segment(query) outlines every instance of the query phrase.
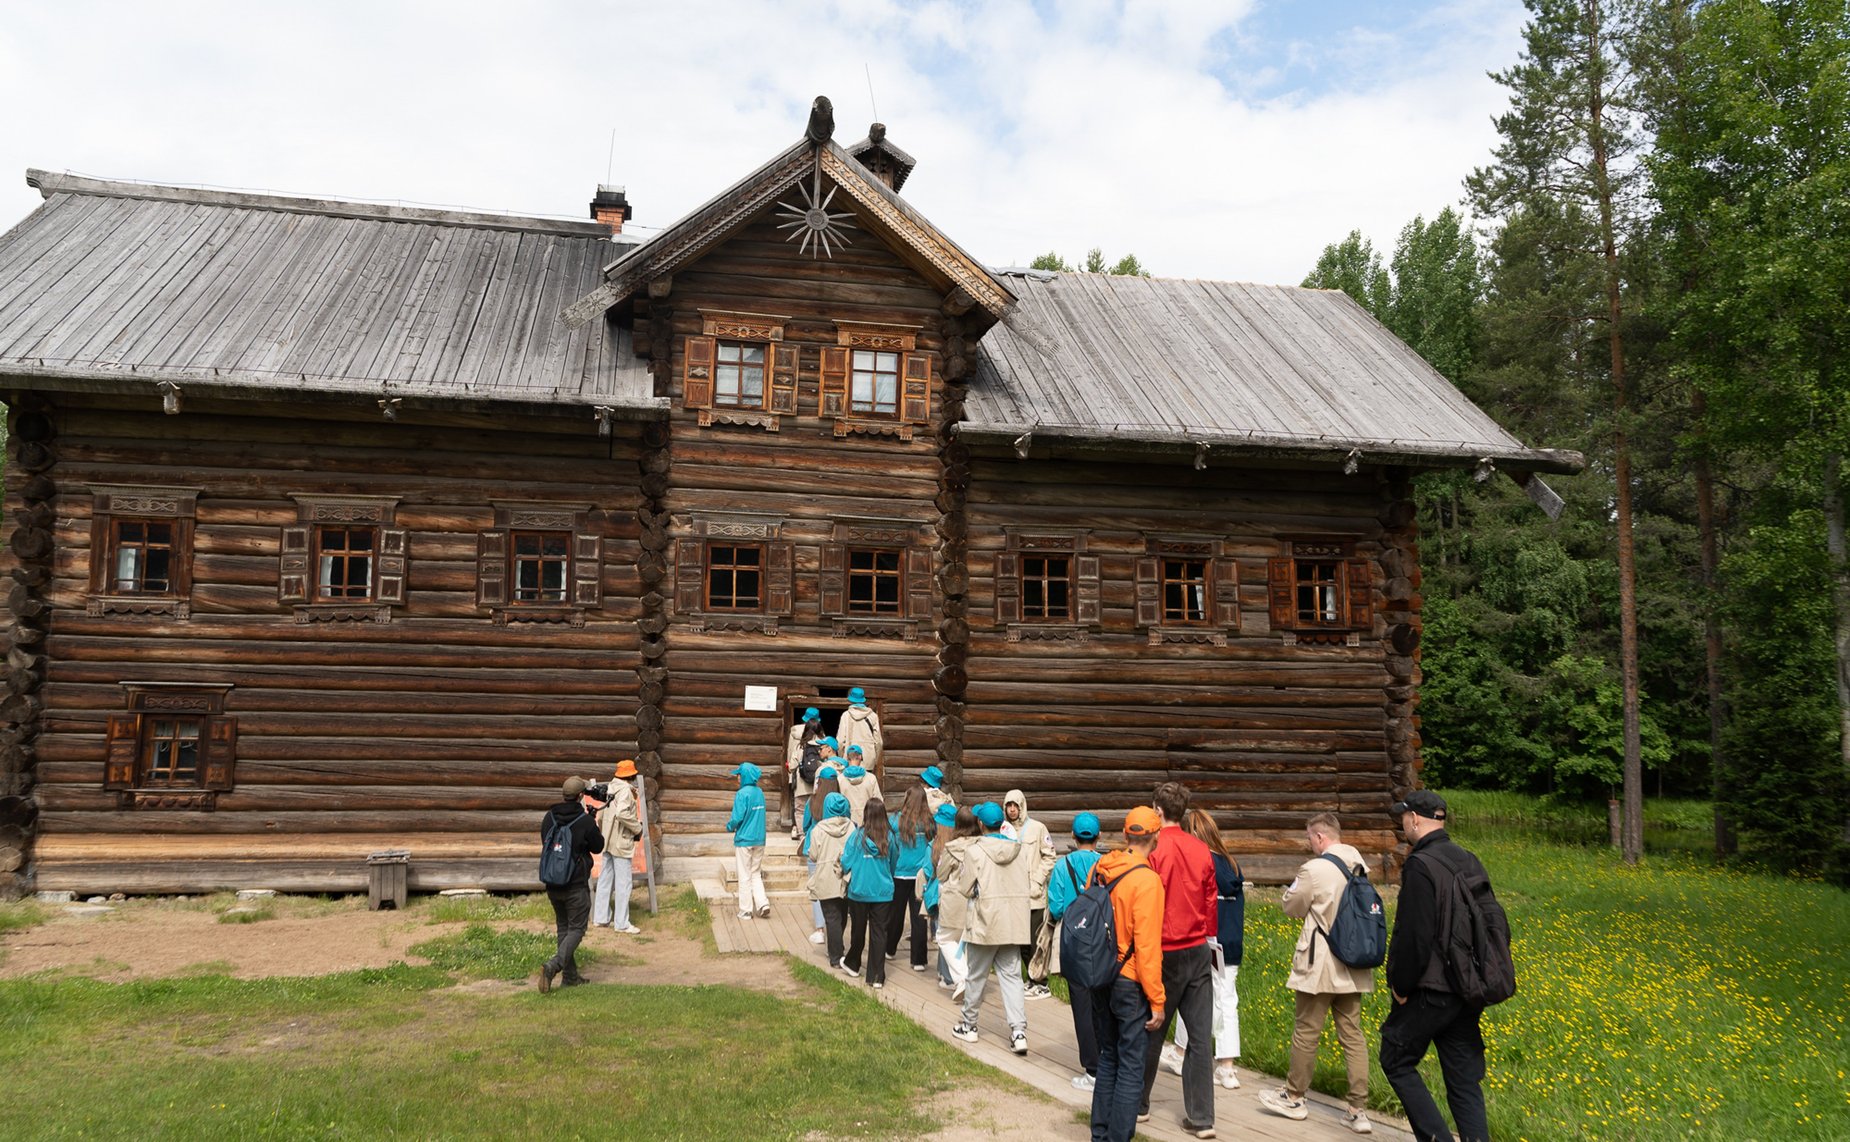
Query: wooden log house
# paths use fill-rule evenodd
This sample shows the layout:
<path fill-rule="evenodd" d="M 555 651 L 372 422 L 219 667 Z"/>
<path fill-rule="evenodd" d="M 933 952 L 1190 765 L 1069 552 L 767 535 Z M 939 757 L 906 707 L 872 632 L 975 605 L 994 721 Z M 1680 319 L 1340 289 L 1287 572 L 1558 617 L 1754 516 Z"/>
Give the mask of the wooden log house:
<path fill-rule="evenodd" d="M 844 148 L 820 102 L 805 137 L 652 240 L 622 234 L 628 202 L 602 189 L 586 223 L 195 190 L 29 172 L 45 203 L 0 239 L 0 389 L 8 403 L 5 694 L 0 716 L 0 891 L 197 891 L 230 886 L 348 892 L 364 885 L 368 852 L 408 848 L 411 889 L 535 886 L 537 818 L 568 774 L 599 776 L 634 755 L 670 856 L 719 841 L 739 761 L 777 773 L 786 731 L 806 704 L 840 711 L 848 687 L 864 686 L 885 721 L 888 789 L 937 763 L 963 798 L 997 798 L 1015 786 L 1057 831 L 1083 808 L 1114 818 L 1167 778 L 1187 781 L 1259 874 L 1289 868 L 1306 814 L 1330 808 L 1372 858 L 1392 854 L 1389 802 L 1417 784 L 1420 579 L 1410 475 L 1424 468 L 1493 465 L 1543 491 L 1534 473 L 1576 470 L 1578 456 L 1524 447 L 1341 293 L 1278 287 L 989 269 L 899 195 L 914 164 L 880 129 Z M 746 709 L 746 686 L 775 687 L 775 709 Z"/>

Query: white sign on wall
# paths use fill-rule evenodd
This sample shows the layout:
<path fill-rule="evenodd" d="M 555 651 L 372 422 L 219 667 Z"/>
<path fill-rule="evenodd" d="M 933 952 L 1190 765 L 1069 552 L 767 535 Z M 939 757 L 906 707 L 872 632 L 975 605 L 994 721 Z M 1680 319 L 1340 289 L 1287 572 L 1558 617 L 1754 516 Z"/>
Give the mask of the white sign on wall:
<path fill-rule="evenodd" d="M 777 688 L 773 686 L 755 686 L 749 685 L 745 687 L 744 710 L 751 711 L 776 712 L 777 708 Z"/>

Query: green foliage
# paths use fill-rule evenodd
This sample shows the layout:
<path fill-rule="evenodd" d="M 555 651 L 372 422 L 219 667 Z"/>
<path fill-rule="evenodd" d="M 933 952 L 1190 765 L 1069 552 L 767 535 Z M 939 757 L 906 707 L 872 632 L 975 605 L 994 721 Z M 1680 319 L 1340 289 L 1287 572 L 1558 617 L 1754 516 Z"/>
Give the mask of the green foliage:
<path fill-rule="evenodd" d="M 1071 272 L 1073 267 L 1064 260 L 1057 252 L 1049 251 L 1033 259 L 1030 264 L 1031 269 L 1043 271 L 1066 272 Z"/>
<path fill-rule="evenodd" d="M 46 910 L 34 901 L 21 901 L 17 902 L 0 903 L 0 933 L 25 930 L 43 923 L 48 917 Z"/>
<path fill-rule="evenodd" d="M 542 893 L 530 893 L 516 896 L 430 896 L 418 906 L 421 913 L 431 924 L 477 921 L 497 922 L 519 920 L 553 921 L 553 913 L 547 897 Z"/>
<path fill-rule="evenodd" d="M 430 961 L 432 966 L 470 978 L 522 980 L 534 975 L 556 949 L 556 940 L 552 935 L 514 929 L 498 929 L 486 923 L 469 923 L 462 932 L 443 935 L 412 946 L 408 951 Z M 597 961 L 598 951 L 581 945 L 577 957 L 581 965 Z"/>
<path fill-rule="evenodd" d="M 1126 254 L 1116 262 L 1108 265 L 1100 248 L 1091 248 L 1077 268 L 1080 272 L 1099 273 L 1122 276 L 1150 276 L 1135 254 Z M 1074 272 L 1075 267 L 1053 250 L 1035 257 L 1030 264 L 1030 269 L 1059 272 Z"/>
<path fill-rule="evenodd" d="M 1312 271 L 1300 284 L 1306 288 L 1341 290 L 1349 295 L 1379 320 L 1385 321 L 1389 315 L 1392 298 L 1391 280 L 1371 242 L 1353 229 L 1342 241 L 1325 247 Z"/>

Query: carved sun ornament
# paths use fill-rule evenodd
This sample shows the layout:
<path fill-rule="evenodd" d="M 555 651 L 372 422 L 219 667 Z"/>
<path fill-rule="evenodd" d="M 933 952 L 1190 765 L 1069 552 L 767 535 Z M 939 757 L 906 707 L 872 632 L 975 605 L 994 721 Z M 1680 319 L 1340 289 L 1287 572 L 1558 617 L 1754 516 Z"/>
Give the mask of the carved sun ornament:
<path fill-rule="evenodd" d="M 799 252 L 808 252 L 813 257 L 828 256 L 832 258 L 834 246 L 846 246 L 852 244 L 845 231 L 856 228 L 850 212 L 832 212 L 827 209 L 838 187 L 831 187 L 825 196 L 822 192 L 821 166 L 817 166 L 811 185 L 799 184 L 798 188 L 804 199 L 803 204 L 781 203 L 777 204 L 777 214 L 787 220 L 778 224 L 778 229 L 790 231 L 785 241 L 800 241 Z"/>

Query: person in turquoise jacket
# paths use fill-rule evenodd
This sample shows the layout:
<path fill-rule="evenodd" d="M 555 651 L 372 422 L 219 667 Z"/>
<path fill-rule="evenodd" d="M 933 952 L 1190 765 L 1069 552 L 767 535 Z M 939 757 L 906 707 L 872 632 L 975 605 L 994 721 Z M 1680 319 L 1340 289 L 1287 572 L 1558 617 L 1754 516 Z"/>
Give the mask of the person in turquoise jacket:
<path fill-rule="evenodd" d="M 899 812 L 888 817 L 896 853 L 895 890 L 890 912 L 885 951 L 887 958 L 896 958 L 902 937 L 910 933 L 910 967 L 919 973 L 926 970 L 929 947 L 924 917 L 917 893 L 917 879 L 921 871 L 933 864 L 932 843 L 936 835 L 936 827 L 923 784 L 915 784 L 908 790 Z"/>
<path fill-rule="evenodd" d="M 761 775 L 760 767 L 748 762 L 739 765 L 733 772 L 740 784 L 726 829 L 733 833 L 738 884 L 740 919 L 770 916 L 770 907 L 761 872 L 766 833 L 766 799 L 758 785 Z"/>
<path fill-rule="evenodd" d="M 864 810 L 864 822 L 849 838 L 840 859 L 841 872 L 848 882 L 847 894 L 851 932 L 849 947 L 841 963 L 844 973 L 859 978 L 865 951 L 866 979 L 874 989 L 885 987 L 886 928 L 893 898 L 897 853 L 883 801 L 869 800 Z"/>

